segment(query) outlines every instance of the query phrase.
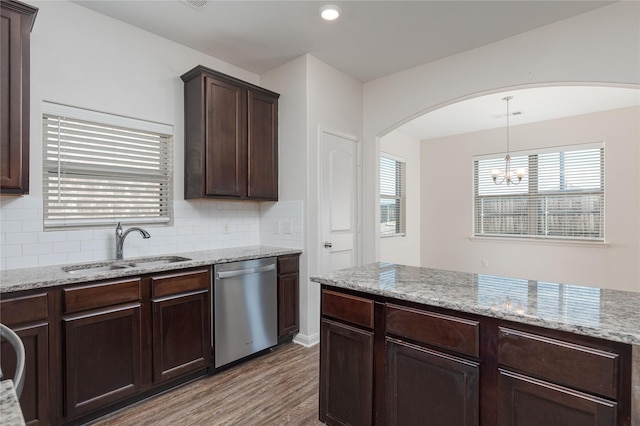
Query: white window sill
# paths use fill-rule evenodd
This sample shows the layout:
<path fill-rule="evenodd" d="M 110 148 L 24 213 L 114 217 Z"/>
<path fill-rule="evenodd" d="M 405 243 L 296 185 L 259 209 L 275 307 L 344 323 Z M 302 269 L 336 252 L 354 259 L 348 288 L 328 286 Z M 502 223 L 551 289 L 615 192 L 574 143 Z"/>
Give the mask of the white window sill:
<path fill-rule="evenodd" d="M 473 242 L 489 242 L 519 244 L 553 245 L 568 246 L 590 247 L 593 248 L 607 248 L 611 245 L 608 242 L 575 240 L 569 240 L 545 238 L 529 238 L 507 237 L 471 236 L 468 239 Z"/>
<path fill-rule="evenodd" d="M 398 234 L 394 234 L 380 235 L 380 238 L 385 238 L 400 237 L 404 237 L 407 235 L 404 233 L 396 233 Z"/>

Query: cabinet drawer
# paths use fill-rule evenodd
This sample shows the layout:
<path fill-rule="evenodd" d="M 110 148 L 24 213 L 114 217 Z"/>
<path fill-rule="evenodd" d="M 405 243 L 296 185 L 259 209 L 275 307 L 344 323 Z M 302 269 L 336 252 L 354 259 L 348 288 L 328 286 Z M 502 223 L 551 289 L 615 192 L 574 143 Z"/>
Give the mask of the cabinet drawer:
<path fill-rule="evenodd" d="M 201 290 L 206 290 L 210 287 L 209 278 L 209 269 L 202 269 L 202 270 L 174 273 L 151 277 L 152 287 L 152 297 L 156 298 L 171 295 Z"/>
<path fill-rule="evenodd" d="M 126 280 L 105 282 L 97 284 L 92 284 L 76 287 L 63 289 L 64 308 L 65 313 L 69 313 L 119 304 L 128 302 L 139 301 L 141 297 L 141 282 L 140 278 Z"/>
<path fill-rule="evenodd" d="M 386 333 L 406 338 L 429 345 L 475 357 L 479 357 L 479 322 L 471 320 L 389 304 L 386 308 Z"/>
<path fill-rule="evenodd" d="M 323 290 L 322 295 L 322 314 L 328 316 L 358 325 L 372 329 L 374 324 L 373 319 L 374 305 L 373 301 L 358 297 L 339 293 L 328 290 Z"/>
<path fill-rule="evenodd" d="M 0 301 L 0 317 L 5 325 L 10 326 L 30 322 L 42 320 L 46 320 L 48 316 L 48 304 L 47 293 L 33 295 L 4 300 Z"/>
<path fill-rule="evenodd" d="M 617 395 L 618 354 L 605 351 L 508 328 L 499 327 L 498 353 L 498 361 L 501 365 L 513 368 L 553 382 L 615 399 Z"/>
<path fill-rule="evenodd" d="M 298 263 L 299 256 L 286 256 L 278 257 L 278 274 L 284 274 L 298 272 L 299 268 Z"/>

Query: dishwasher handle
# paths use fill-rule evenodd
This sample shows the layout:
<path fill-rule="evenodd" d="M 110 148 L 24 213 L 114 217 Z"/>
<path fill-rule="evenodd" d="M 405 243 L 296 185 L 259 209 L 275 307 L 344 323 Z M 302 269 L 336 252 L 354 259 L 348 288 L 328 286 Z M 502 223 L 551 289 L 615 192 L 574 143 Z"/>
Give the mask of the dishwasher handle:
<path fill-rule="evenodd" d="M 251 268 L 241 269 L 229 271 L 217 271 L 217 279 L 221 279 L 240 276 L 248 275 L 258 273 L 271 271 L 275 269 L 276 264 L 271 264 L 266 266 Z"/>

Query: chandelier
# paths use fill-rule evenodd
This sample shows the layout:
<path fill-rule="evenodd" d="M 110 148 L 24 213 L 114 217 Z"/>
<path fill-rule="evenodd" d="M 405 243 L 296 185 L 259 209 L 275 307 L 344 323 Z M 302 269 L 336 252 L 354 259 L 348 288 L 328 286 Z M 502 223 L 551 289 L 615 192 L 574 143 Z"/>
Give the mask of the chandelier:
<path fill-rule="evenodd" d="M 491 169 L 491 175 L 495 184 L 498 185 L 505 183 L 508 185 L 518 185 L 526 174 L 526 168 L 518 168 L 512 171 L 511 166 L 509 130 L 509 117 L 510 119 L 509 101 L 514 98 L 511 95 L 503 98 L 507 105 L 507 128 L 506 126 L 507 134 L 507 152 L 505 158 L 505 166 L 504 170 L 496 169 Z"/>

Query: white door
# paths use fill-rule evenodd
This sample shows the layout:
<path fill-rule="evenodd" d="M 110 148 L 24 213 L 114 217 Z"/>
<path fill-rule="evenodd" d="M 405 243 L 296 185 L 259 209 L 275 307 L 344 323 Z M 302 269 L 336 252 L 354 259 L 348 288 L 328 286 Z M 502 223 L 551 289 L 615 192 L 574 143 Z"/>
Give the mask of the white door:
<path fill-rule="evenodd" d="M 320 200 L 321 218 L 320 265 L 321 273 L 325 273 L 340 269 L 358 265 L 359 261 L 359 216 L 360 202 L 359 143 L 357 138 L 325 130 L 320 130 L 320 171 L 321 179 Z"/>

